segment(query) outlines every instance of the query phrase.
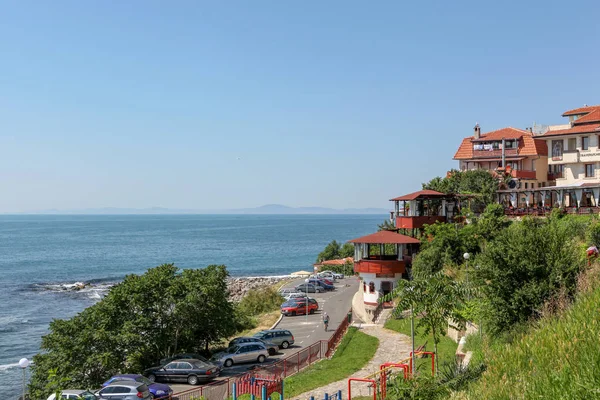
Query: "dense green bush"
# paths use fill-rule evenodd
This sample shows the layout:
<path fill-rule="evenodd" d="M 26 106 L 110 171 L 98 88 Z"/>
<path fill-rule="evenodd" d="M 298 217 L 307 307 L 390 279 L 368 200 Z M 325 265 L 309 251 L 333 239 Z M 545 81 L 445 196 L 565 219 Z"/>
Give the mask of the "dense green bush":
<path fill-rule="evenodd" d="M 573 295 L 575 289 L 576 277 L 583 264 L 581 257 L 578 253 L 579 248 L 572 235 L 580 230 L 580 226 L 567 218 L 545 220 L 526 218 L 521 222 L 515 223 L 500 232 L 496 238 L 487 245 L 486 249 L 477 257 L 474 275 L 478 282 L 486 305 L 484 314 L 485 326 L 495 335 L 510 329 L 513 325 L 526 322 L 533 317 L 547 299 L 554 293 L 562 289 Z"/>
<path fill-rule="evenodd" d="M 267 287 L 265 288 L 250 290 L 241 300 L 238 305 L 240 312 L 248 316 L 254 316 L 279 309 L 281 305 L 285 300 L 274 287 Z"/>

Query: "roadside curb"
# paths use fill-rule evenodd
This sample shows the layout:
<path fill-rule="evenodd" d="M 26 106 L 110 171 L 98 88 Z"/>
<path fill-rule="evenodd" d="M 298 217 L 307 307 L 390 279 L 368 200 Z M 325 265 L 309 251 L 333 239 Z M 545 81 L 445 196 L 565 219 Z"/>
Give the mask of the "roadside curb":
<path fill-rule="evenodd" d="M 279 317 L 279 319 L 268 329 L 275 329 L 277 326 L 281 321 L 283 317 L 283 315 L 282 313 Z"/>

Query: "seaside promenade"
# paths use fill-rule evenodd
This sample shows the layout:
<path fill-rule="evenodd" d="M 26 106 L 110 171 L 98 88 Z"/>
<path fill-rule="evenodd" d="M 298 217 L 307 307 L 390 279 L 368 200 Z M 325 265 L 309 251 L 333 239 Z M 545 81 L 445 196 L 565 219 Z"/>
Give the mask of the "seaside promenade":
<path fill-rule="evenodd" d="M 352 299 L 358 288 L 358 277 L 349 277 L 335 282 L 335 290 L 322 293 L 310 293 L 309 297 L 315 298 L 319 304 L 319 309 L 315 314 L 306 316 L 285 317 L 281 318 L 275 327 L 281 329 L 289 329 L 295 337 L 295 343 L 287 349 L 281 349 L 277 355 L 269 357 L 267 363 L 274 362 L 298 351 L 320 340 L 325 340 L 329 339 L 343 319 L 347 318 L 347 314 L 351 307 Z M 250 363 L 237 365 L 224 369 L 218 380 L 244 373 L 251 369 L 255 364 Z M 185 384 L 170 384 L 175 393 L 181 392 L 196 387 Z M 322 321 L 322 311 L 327 312 L 330 317 L 329 331 L 325 332 Z M 305 280 L 299 279 L 285 286 L 291 288 Z"/>

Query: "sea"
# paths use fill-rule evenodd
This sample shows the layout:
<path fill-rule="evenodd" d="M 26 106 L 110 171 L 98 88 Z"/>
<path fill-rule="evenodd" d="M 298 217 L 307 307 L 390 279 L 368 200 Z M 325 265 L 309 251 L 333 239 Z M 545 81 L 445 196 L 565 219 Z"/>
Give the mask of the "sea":
<path fill-rule="evenodd" d="M 47 333 L 49 323 L 54 319 L 67 319 L 101 299 L 110 287 L 128 274 L 142 274 L 149 268 L 165 263 L 174 263 L 182 269 L 199 268 L 212 264 L 225 264 L 231 276 L 253 276 L 286 275 L 299 270 L 310 270 L 319 252 L 332 240 L 343 242 L 375 231 L 387 215 L 0 215 L 0 342 L 0 384 L 3 399 L 17 399 L 22 390 L 23 374 L 17 363 L 23 356 L 30 359 L 38 352 L 42 336 Z M 80 291 L 66 290 L 79 282 L 93 284 Z M 30 371 L 25 370 L 27 380 Z"/>

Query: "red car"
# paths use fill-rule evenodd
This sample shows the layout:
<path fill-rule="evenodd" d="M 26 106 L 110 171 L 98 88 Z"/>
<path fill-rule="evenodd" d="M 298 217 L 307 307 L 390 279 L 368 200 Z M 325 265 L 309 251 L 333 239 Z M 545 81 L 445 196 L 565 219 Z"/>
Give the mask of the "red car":
<path fill-rule="evenodd" d="M 297 298 L 284 303 L 281 306 L 281 314 L 288 316 L 303 315 L 307 313 L 312 314 L 318 310 L 318 305 L 317 301 L 313 299 L 309 299 L 308 304 L 305 298 Z"/>

